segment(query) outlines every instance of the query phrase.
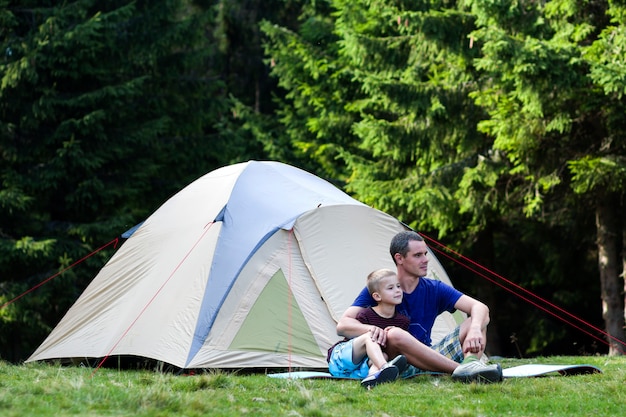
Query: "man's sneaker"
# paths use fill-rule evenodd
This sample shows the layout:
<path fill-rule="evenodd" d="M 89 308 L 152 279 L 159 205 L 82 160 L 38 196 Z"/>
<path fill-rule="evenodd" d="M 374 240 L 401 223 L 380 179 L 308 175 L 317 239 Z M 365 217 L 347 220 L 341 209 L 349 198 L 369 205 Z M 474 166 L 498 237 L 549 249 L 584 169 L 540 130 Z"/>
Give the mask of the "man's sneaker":
<path fill-rule="evenodd" d="M 361 386 L 367 389 L 371 389 L 376 385 L 383 383 L 394 381 L 398 378 L 399 374 L 398 369 L 395 365 L 387 365 L 377 372 L 373 374 L 368 376 L 361 381 Z"/>
<path fill-rule="evenodd" d="M 393 365 L 397 367 L 400 375 L 404 373 L 407 368 L 408 364 L 408 362 L 405 356 L 403 355 L 398 355 L 392 360 L 388 362 L 388 365 Z"/>
<path fill-rule="evenodd" d="M 452 378 L 462 382 L 474 382 L 472 381 L 490 383 L 502 381 L 502 369 L 500 364 L 487 365 L 478 360 L 460 364 L 452 373 Z"/>
<path fill-rule="evenodd" d="M 408 364 L 405 370 L 401 375 L 400 373 L 400 378 L 406 379 L 411 378 L 415 376 L 422 371 L 418 370 L 414 365 Z"/>

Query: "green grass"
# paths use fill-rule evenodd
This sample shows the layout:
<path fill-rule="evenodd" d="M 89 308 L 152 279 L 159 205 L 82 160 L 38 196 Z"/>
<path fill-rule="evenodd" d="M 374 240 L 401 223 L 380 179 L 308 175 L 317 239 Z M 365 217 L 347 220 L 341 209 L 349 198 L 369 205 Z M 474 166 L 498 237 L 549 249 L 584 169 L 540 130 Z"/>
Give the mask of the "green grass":
<path fill-rule="evenodd" d="M 553 357 L 530 360 L 502 360 L 504 368 L 527 363 L 571 364 L 592 364 L 602 369 L 603 374 L 507 379 L 502 383 L 488 385 L 456 383 L 448 377 L 423 376 L 379 386 L 370 391 L 363 390 L 357 381 L 325 380 L 286 380 L 270 378 L 262 374 L 245 375 L 209 371 L 190 376 L 179 376 L 148 371 L 122 371 L 110 369 L 98 369 L 39 364 L 16 365 L 0 362 L 0 416 L 246 416 L 378 416 L 383 417 L 412 416 L 623 416 L 626 412 L 626 357 L 589 356 L 585 357 Z"/>

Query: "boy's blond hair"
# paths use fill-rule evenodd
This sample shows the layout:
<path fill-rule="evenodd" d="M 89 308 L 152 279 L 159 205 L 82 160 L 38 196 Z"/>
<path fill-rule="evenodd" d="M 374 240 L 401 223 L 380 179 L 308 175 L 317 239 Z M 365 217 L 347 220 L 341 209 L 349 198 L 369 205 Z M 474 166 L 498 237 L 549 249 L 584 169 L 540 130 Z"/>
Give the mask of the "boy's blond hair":
<path fill-rule="evenodd" d="M 375 292 L 379 292 L 380 282 L 385 278 L 396 275 L 395 271 L 388 269 L 379 269 L 370 273 L 367 278 L 367 286 L 369 294 L 371 295 Z"/>

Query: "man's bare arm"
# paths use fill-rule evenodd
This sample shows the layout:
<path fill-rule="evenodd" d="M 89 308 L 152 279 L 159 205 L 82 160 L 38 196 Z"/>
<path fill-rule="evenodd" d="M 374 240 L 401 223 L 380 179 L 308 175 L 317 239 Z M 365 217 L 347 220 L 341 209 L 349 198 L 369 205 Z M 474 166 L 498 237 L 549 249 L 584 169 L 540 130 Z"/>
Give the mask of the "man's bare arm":
<path fill-rule="evenodd" d="M 378 342 L 381 346 L 385 346 L 386 342 L 386 333 L 379 327 L 361 323 L 356 318 L 359 312 L 365 308 L 355 306 L 351 306 L 344 312 L 337 325 L 337 334 L 350 339 L 369 332 L 373 341 Z"/>
<path fill-rule="evenodd" d="M 481 302 L 464 294 L 455 304 L 455 308 L 468 314 L 469 318 L 469 326 L 467 330 L 467 334 L 463 341 L 463 349 L 464 353 L 482 354 L 486 345 L 485 330 L 490 320 L 489 311 L 488 307 Z"/>

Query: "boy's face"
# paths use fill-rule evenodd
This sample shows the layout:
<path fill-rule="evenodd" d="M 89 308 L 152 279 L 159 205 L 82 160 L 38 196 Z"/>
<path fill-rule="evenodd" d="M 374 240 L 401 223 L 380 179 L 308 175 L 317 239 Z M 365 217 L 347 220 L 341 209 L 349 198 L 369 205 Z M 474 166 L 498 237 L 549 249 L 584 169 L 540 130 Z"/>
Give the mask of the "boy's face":
<path fill-rule="evenodd" d="M 378 290 L 373 294 L 378 294 L 378 296 L 374 297 L 379 304 L 384 303 L 397 305 L 402 302 L 403 293 L 400 284 L 396 275 L 391 275 L 384 278 L 380 281 Z"/>

